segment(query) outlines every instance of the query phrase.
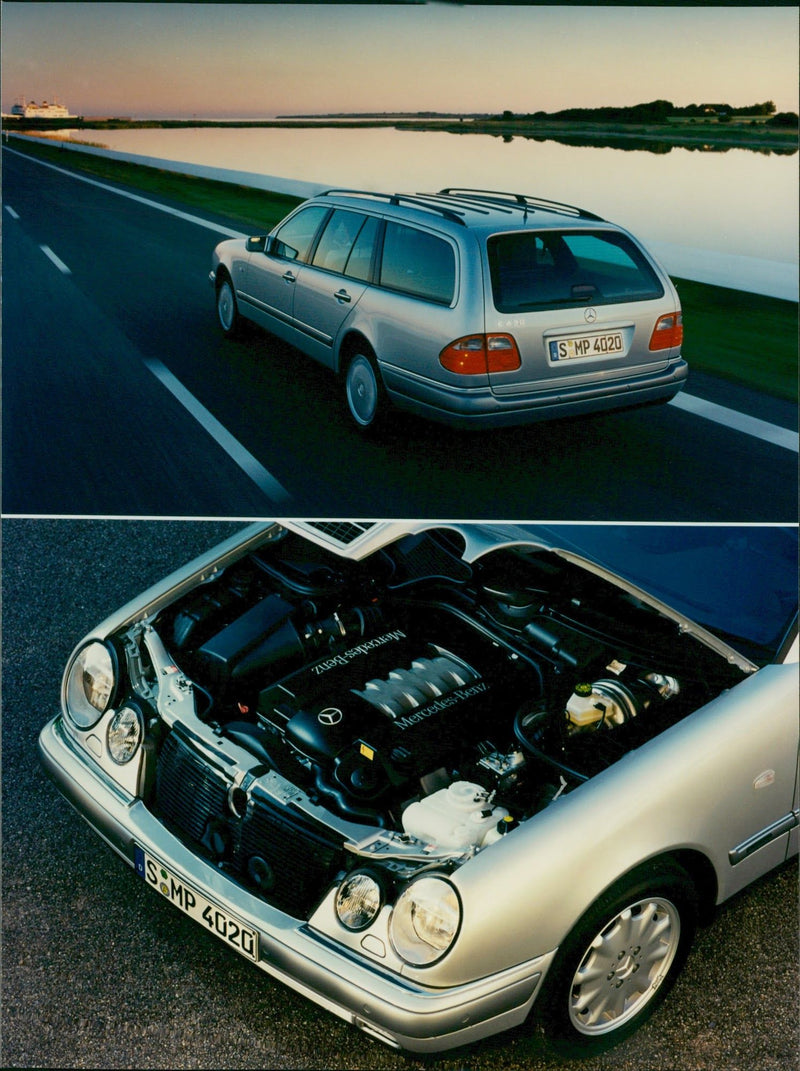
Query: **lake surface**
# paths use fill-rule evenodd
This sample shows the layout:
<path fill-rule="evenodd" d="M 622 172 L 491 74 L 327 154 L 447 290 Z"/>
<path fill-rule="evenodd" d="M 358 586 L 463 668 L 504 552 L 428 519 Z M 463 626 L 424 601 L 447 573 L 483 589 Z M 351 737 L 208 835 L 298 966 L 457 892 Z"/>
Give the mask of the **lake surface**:
<path fill-rule="evenodd" d="M 331 186 L 411 191 L 456 185 L 521 192 L 579 205 L 629 228 L 650 246 L 673 274 L 798 300 L 798 155 L 769 154 L 750 150 L 705 151 L 676 148 L 664 152 L 576 146 L 518 138 L 509 141 L 487 135 L 402 131 L 391 128 L 345 129 L 318 128 L 300 129 L 222 127 L 83 132 L 75 135 L 128 154 Z"/>

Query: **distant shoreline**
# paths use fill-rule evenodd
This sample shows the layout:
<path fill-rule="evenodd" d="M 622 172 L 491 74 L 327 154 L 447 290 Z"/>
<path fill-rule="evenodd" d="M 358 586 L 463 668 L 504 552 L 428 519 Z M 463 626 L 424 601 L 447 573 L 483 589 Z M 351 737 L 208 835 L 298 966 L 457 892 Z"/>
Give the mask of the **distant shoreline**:
<path fill-rule="evenodd" d="M 464 135 L 483 135 L 510 139 L 557 140 L 568 144 L 601 145 L 665 151 L 672 147 L 680 147 L 721 151 L 733 148 L 793 153 L 798 151 L 798 131 L 791 129 L 781 129 L 754 122 L 721 124 L 712 120 L 684 121 L 643 124 L 624 124 L 546 120 L 437 117 L 408 119 L 404 118 L 306 117 L 255 120 L 173 119 L 144 119 L 101 117 L 81 117 L 69 120 L 25 120 L 3 116 L 4 130 L 37 133 L 62 129 L 91 130 L 209 128 L 283 128 L 287 129 L 358 128 L 393 128 L 399 130 L 443 132 Z"/>

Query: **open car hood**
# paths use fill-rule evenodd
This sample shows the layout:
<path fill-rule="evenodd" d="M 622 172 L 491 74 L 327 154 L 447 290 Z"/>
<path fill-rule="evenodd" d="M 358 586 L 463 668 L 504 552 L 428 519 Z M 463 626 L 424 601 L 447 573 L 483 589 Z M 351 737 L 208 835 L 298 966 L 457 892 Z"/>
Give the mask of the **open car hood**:
<path fill-rule="evenodd" d="M 484 554 L 502 547 L 523 546 L 552 553 L 613 584 L 675 623 L 680 632 L 690 634 L 733 665 L 747 673 L 755 672 L 760 666 L 714 633 L 631 580 L 610 569 L 577 548 L 578 544 L 564 538 L 570 527 L 498 525 L 487 526 L 440 522 L 390 522 L 280 521 L 282 526 L 347 558 L 362 560 L 405 535 L 420 533 L 432 529 L 449 529 L 458 534 L 466 541 L 462 558 L 468 564 L 476 563 Z M 585 526 L 575 526 L 576 535 L 587 530 Z"/>

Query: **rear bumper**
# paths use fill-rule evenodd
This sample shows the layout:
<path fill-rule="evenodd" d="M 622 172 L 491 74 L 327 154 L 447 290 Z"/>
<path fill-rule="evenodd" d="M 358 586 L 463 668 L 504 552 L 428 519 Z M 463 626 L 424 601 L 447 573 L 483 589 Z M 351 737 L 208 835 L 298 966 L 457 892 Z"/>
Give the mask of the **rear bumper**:
<path fill-rule="evenodd" d="M 520 1024 L 528 1014 L 554 953 L 531 960 L 477 981 L 445 989 L 427 987 L 396 975 L 336 944 L 331 938 L 315 932 L 304 922 L 275 909 L 190 851 L 152 815 L 141 801 L 124 793 L 73 744 L 58 716 L 45 726 L 39 737 L 39 755 L 46 773 L 74 808 L 122 859 L 133 867 L 137 846 L 169 867 L 182 881 L 259 932 L 259 967 L 320 1006 L 390 1046 L 420 1052 L 434 1052 L 465 1044 Z"/>
<path fill-rule="evenodd" d="M 385 385 L 392 400 L 398 407 L 455 427 L 470 428 L 514 426 L 567 417 L 667 402 L 682 389 L 688 374 L 688 365 L 680 357 L 665 370 L 627 380 L 502 396 L 494 394 L 489 386 L 457 388 L 435 383 L 412 376 L 394 366 L 382 365 Z"/>

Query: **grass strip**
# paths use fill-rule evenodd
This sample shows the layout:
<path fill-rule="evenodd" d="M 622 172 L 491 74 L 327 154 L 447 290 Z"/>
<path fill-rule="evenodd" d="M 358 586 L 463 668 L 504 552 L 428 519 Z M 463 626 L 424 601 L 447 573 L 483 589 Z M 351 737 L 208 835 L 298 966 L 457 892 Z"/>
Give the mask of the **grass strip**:
<path fill-rule="evenodd" d="M 183 174 L 147 165 L 135 164 L 108 157 L 62 148 L 43 139 L 26 139 L 14 138 L 13 148 L 69 169 L 75 170 L 101 180 L 112 181 L 151 195 L 180 202 L 183 206 L 190 207 L 243 224 L 254 229 L 254 233 L 265 233 L 303 199 L 232 183 Z"/>
<path fill-rule="evenodd" d="M 675 279 L 683 307 L 685 334 L 683 353 L 690 367 L 790 401 L 798 400 L 798 303 L 683 279 Z M 223 216 L 252 229 L 254 233 L 264 233 L 300 202 L 300 198 L 258 190 L 237 184 L 196 177 L 91 154 L 64 150 L 42 141 L 13 140 L 15 148 L 64 166 L 189 206 L 212 215 Z"/>
<path fill-rule="evenodd" d="M 682 352 L 690 367 L 718 377 L 746 385 L 773 396 L 796 402 L 798 394 L 798 304 L 787 300 L 676 278 L 674 282 L 678 290 L 683 311 L 685 337 Z"/>

